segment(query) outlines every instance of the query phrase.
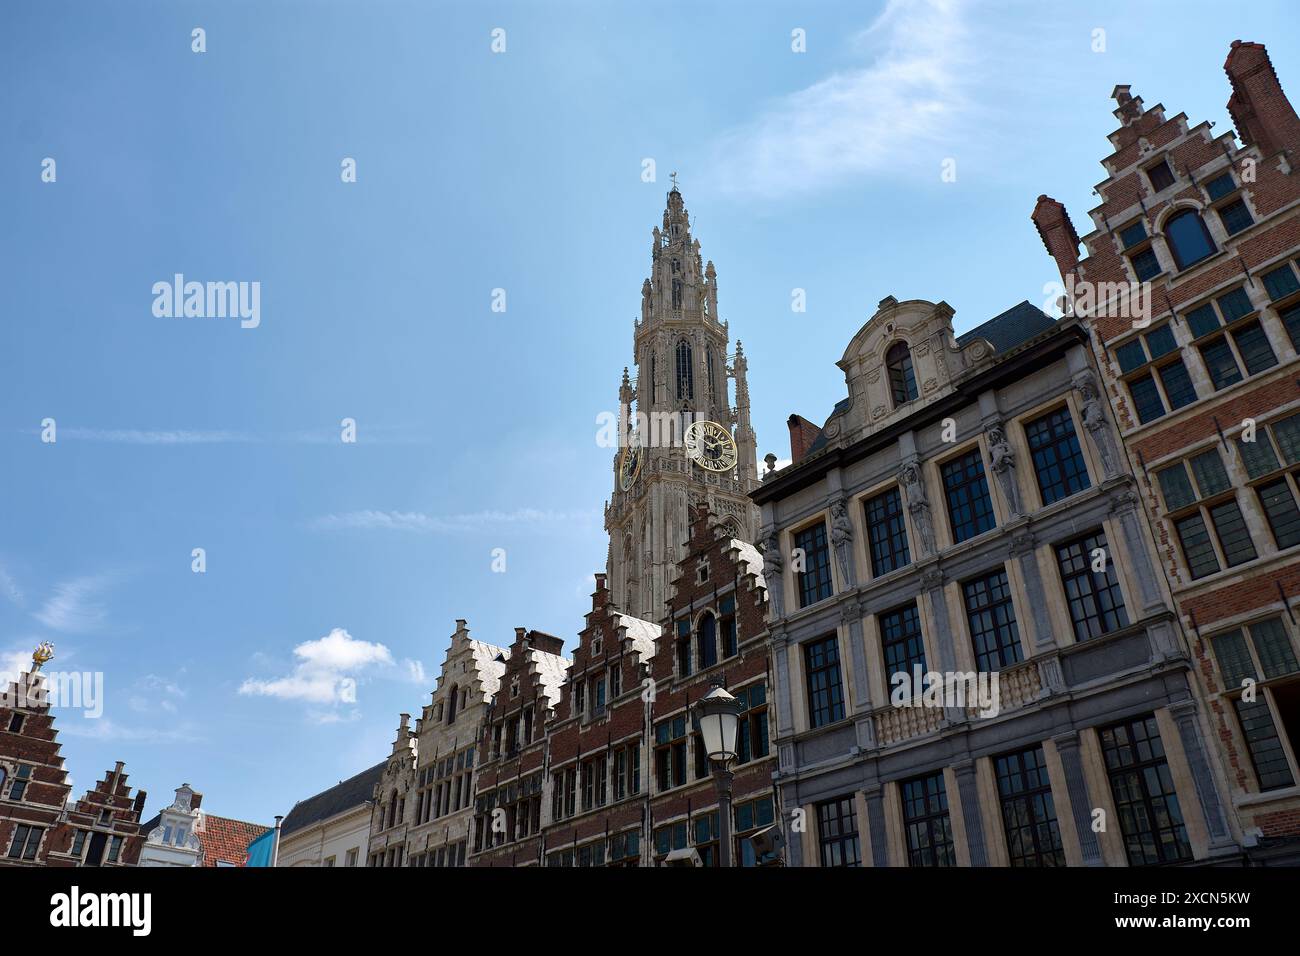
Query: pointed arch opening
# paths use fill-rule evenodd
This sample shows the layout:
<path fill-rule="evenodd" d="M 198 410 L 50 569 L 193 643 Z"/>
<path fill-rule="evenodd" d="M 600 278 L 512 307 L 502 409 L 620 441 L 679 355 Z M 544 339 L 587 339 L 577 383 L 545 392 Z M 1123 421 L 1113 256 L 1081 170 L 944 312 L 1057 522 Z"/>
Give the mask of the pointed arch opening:
<path fill-rule="evenodd" d="M 676 350 L 676 396 L 678 400 L 694 400 L 693 375 L 693 350 L 688 340 L 682 339 L 678 344 Z"/>

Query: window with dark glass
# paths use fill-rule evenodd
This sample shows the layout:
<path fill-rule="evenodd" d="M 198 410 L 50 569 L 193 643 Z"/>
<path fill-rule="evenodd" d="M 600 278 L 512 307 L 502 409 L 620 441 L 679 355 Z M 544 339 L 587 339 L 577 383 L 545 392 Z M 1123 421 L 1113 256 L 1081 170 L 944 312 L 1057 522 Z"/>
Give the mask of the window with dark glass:
<path fill-rule="evenodd" d="M 919 667 L 923 673 L 927 670 L 925 651 L 917 606 L 913 603 L 882 614 L 879 619 L 887 685 L 892 686 L 895 673 L 903 672 L 910 678 L 915 668 Z"/>
<path fill-rule="evenodd" d="M 720 630 L 722 637 L 722 653 L 724 658 L 735 656 L 738 652 L 735 605 L 735 596 L 731 595 L 723 598 L 720 602 L 719 608 L 720 614 Z"/>
<path fill-rule="evenodd" d="M 1084 641 L 1127 626 L 1129 622 L 1119 584 L 1104 532 L 1099 530 L 1056 546 L 1058 562 L 1076 639 Z"/>
<path fill-rule="evenodd" d="M 1173 184 L 1174 177 L 1167 162 L 1163 159 L 1145 170 L 1154 192 L 1158 192 Z"/>
<path fill-rule="evenodd" d="M 1279 311 L 1279 316 L 1282 321 L 1294 348 L 1300 353 L 1300 303 Z"/>
<path fill-rule="evenodd" d="M 830 597 L 832 593 L 832 583 L 829 552 L 824 522 L 819 522 L 795 534 L 795 547 L 803 552 L 804 570 L 798 573 L 800 606 L 805 607 Z"/>
<path fill-rule="evenodd" d="M 978 447 L 942 465 L 941 472 L 954 542 L 959 543 L 993 528 L 996 523 L 980 451 Z"/>
<path fill-rule="evenodd" d="M 678 400 L 694 400 L 693 377 L 693 364 L 691 344 L 683 339 L 678 344 L 676 350 L 676 396 Z"/>
<path fill-rule="evenodd" d="M 836 635 L 804 644 L 805 666 L 810 726 L 815 728 L 841 720 L 844 716 L 843 692 Z"/>
<path fill-rule="evenodd" d="M 31 765 L 19 764 L 14 773 L 14 778 L 10 786 L 8 797 L 12 801 L 21 801 L 24 797 L 27 786 L 31 779 L 33 767 Z"/>
<path fill-rule="evenodd" d="M 688 823 L 684 820 L 669 825 L 657 828 L 654 833 L 655 854 L 661 857 L 665 856 L 672 851 L 684 849 L 688 846 Z"/>
<path fill-rule="evenodd" d="M 1119 230 L 1119 236 L 1124 249 L 1128 249 L 1141 242 L 1147 238 L 1147 233 L 1143 221 L 1139 220 Z"/>
<path fill-rule="evenodd" d="M 1136 277 L 1140 281 L 1147 281 L 1159 275 L 1162 271 L 1157 255 L 1150 246 L 1130 256 L 1130 261 Z"/>
<path fill-rule="evenodd" d="M 697 645 L 699 668 L 703 669 L 712 666 L 717 663 L 717 630 L 716 619 L 712 613 L 706 611 L 699 620 Z"/>
<path fill-rule="evenodd" d="M 1243 199 L 1237 199 L 1218 208 L 1217 211 L 1226 232 L 1230 237 L 1254 224 L 1253 218 Z"/>
<path fill-rule="evenodd" d="M 1211 201 L 1217 201 L 1235 190 L 1236 185 L 1230 172 L 1226 172 L 1206 182 L 1205 187 Z"/>
<path fill-rule="evenodd" d="M 885 355 L 892 396 L 895 407 L 917 399 L 917 390 L 910 351 L 907 343 L 899 342 L 892 345 Z"/>
<path fill-rule="evenodd" d="M 1152 375 L 1148 374 L 1129 381 L 1129 389 L 1132 396 L 1136 413 L 1141 424 L 1145 424 L 1161 417 L 1165 414 L 1166 410 L 1159 390 Z"/>
<path fill-rule="evenodd" d="M 1151 865 L 1186 861 L 1193 858 L 1178 796 L 1173 783 L 1154 715 L 1146 715 L 1101 728 L 1099 732 L 1106 767 L 1129 865 Z"/>
<path fill-rule="evenodd" d="M 1010 863 L 1013 867 L 1058 867 L 1067 865 L 1043 749 L 1041 745 L 995 758 L 994 766 Z"/>
<path fill-rule="evenodd" d="M 657 789 L 661 792 L 687 783 L 687 719 L 684 714 L 655 724 L 655 760 Z"/>
<path fill-rule="evenodd" d="M 1062 407 L 1026 424 L 1026 434 L 1044 506 L 1088 488 L 1090 483 L 1086 466 L 1069 409 Z"/>
<path fill-rule="evenodd" d="M 854 796 L 849 795 L 816 804 L 820 865 L 823 867 L 857 867 L 861 863 L 857 821 Z"/>
<path fill-rule="evenodd" d="M 13 859 L 32 860 L 36 858 L 37 851 L 44 832 L 44 828 L 19 824 L 14 829 L 12 839 L 8 853 L 8 858 Z"/>
<path fill-rule="evenodd" d="M 1285 263 L 1280 267 L 1272 270 L 1262 276 L 1262 282 L 1270 300 L 1275 302 L 1288 296 L 1300 289 L 1300 281 L 1298 281 L 1294 270 L 1289 263 Z"/>
<path fill-rule="evenodd" d="M 776 862 L 776 854 L 770 851 L 759 857 L 756 853 L 750 838 L 756 832 L 772 824 L 775 819 L 774 809 L 772 797 L 768 796 L 735 804 L 734 814 L 736 837 L 740 852 L 738 856 L 740 867 L 751 867 Z"/>
<path fill-rule="evenodd" d="M 741 712 L 737 736 L 737 763 L 742 764 L 752 760 L 768 756 L 769 750 L 768 708 L 765 682 L 759 682 L 734 692 Z"/>
<path fill-rule="evenodd" d="M 909 865 L 915 867 L 956 867 L 956 857 L 944 780 L 942 770 L 930 774 L 904 781 L 900 784 Z"/>
<path fill-rule="evenodd" d="M 679 677 L 689 676 L 692 672 L 691 635 L 690 621 L 686 619 L 681 619 L 676 622 L 676 647 L 677 669 Z"/>
<path fill-rule="evenodd" d="M 1201 353 L 1215 390 L 1220 390 L 1242 380 L 1243 376 L 1232 350 L 1226 338 L 1220 338 L 1212 342 L 1201 346 Z"/>
<path fill-rule="evenodd" d="M 889 573 L 911 563 L 906 527 L 899 490 L 892 488 L 869 499 L 865 503 L 866 524 L 872 573 L 876 577 Z"/>
<path fill-rule="evenodd" d="M 1183 407 L 1197 400 L 1195 388 L 1181 356 L 1172 325 L 1166 323 L 1115 348 L 1115 357 L 1133 398 L 1133 405 L 1140 423 L 1144 424 L 1159 418 L 1169 411 Z"/>
<path fill-rule="evenodd" d="M 1232 336 L 1248 375 L 1257 374 L 1276 365 L 1278 361 L 1264 330 L 1257 320 L 1233 329 Z"/>
<path fill-rule="evenodd" d="M 1207 228 L 1197 211 L 1188 209 L 1175 214 L 1165 223 L 1164 234 L 1176 264 L 1180 270 L 1188 268 L 1213 254 L 1216 250 Z"/>
<path fill-rule="evenodd" d="M 1258 487 L 1257 492 L 1279 551 L 1300 543 L 1300 511 L 1297 507 L 1295 496 L 1289 483 L 1285 477 Z"/>
<path fill-rule="evenodd" d="M 984 672 L 995 671 L 1019 662 L 1022 658 L 1018 628 L 1008 577 L 1003 567 L 992 573 L 964 582 L 963 589 L 968 620 L 978 669 Z"/>

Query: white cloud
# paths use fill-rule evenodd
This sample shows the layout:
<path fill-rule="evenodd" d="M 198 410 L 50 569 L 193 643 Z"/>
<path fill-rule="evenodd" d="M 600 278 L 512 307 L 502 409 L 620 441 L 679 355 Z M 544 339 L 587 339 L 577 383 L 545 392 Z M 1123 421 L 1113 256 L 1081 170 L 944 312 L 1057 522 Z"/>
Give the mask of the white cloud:
<path fill-rule="evenodd" d="M 486 527 L 521 526 L 538 526 L 561 523 L 587 523 L 595 518 L 596 512 L 556 512 L 525 508 L 508 511 L 491 510 L 465 514 L 439 516 L 418 512 L 363 510 L 328 515 L 316 518 L 310 524 L 315 530 L 387 530 L 434 534 L 446 534 L 480 530 Z"/>
<path fill-rule="evenodd" d="M 194 742 L 201 739 L 189 725 L 168 724 L 164 726 L 130 727 L 118 724 L 104 716 L 96 719 L 64 720 L 59 723 L 60 733 L 64 735 L 99 740 L 163 743 L 168 742 Z"/>
<path fill-rule="evenodd" d="M 152 674 L 148 674 L 136 681 L 128 698 L 128 706 L 136 712 L 149 713 L 158 710 L 173 714 L 178 711 L 179 703 L 186 695 L 186 691 L 171 679 Z"/>
<path fill-rule="evenodd" d="M 422 662 L 414 659 L 407 659 L 402 662 L 405 666 L 408 679 L 414 683 L 422 685 L 426 683 L 426 674 Z"/>
<path fill-rule="evenodd" d="M 938 180 L 940 160 L 952 153 L 938 151 L 939 146 L 953 142 L 969 77 L 966 59 L 967 28 L 963 16 L 964 0 L 891 0 L 877 20 L 854 40 L 854 46 L 871 60 L 864 66 L 835 73 L 804 89 L 781 98 L 753 121 L 724 132 L 716 145 L 715 176 L 722 189 L 739 195 L 768 197 L 824 188 L 850 177 L 880 171 L 896 171 L 920 157 Z M 934 146 L 933 157 L 924 151 Z"/>
<path fill-rule="evenodd" d="M 344 629 L 336 628 L 323 638 L 298 644 L 294 649 L 297 662 L 291 674 L 269 680 L 247 678 L 238 690 L 241 695 L 274 697 L 285 700 L 298 700 L 316 704 L 350 704 L 356 701 L 356 674 L 370 667 L 378 665 L 393 665 L 394 661 L 389 649 L 381 644 L 356 640 Z"/>
<path fill-rule="evenodd" d="M 105 621 L 108 612 L 97 599 L 112 581 L 108 575 L 97 575 L 74 579 L 57 585 L 53 594 L 34 615 L 42 624 L 54 630 L 70 633 L 85 633 L 99 628 Z"/>
<path fill-rule="evenodd" d="M 58 437 L 100 442 L 153 445 L 160 444 L 197 444 L 247 442 L 255 440 L 244 433 L 220 430 L 151 430 L 129 429 L 97 429 L 68 427 L 59 430 Z"/>
<path fill-rule="evenodd" d="M 0 690 L 7 690 L 9 683 L 16 681 L 20 674 L 29 670 L 32 664 L 32 648 L 13 648 L 0 653 Z"/>
<path fill-rule="evenodd" d="M 25 598 L 21 589 L 5 567 L 0 566 L 0 591 L 10 602 L 19 607 L 24 605 Z"/>

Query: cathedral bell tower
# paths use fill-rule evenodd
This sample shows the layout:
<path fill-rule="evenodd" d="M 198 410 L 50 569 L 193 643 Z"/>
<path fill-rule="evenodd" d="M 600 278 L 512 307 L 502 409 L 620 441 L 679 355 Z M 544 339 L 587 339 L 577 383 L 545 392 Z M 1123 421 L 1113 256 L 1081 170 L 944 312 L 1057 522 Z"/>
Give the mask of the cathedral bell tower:
<path fill-rule="evenodd" d="M 612 603 L 627 614 L 657 622 L 661 619 L 689 534 L 688 504 L 705 501 L 730 536 L 752 543 L 757 531 L 758 511 L 746 495 L 757 486 L 756 440 L 750 422 L 747 364 L 740 341 L 729 355 L 729 326 L 719 318 L 716 269 L 711 261 L 704 263 L 682 197 L 674 181 L 660 227 L 653 228 L 650 277 L 642 283 L 640 320 L 634 326 L 634 379 L 625 367 L 619 394 L 624 437 L 613 462 L 614 490 L 605 512 L 605 527 L 609 534 L 608 577 Z M 734 406 L 730 393 L 729 380 L 734 382 Z"/>

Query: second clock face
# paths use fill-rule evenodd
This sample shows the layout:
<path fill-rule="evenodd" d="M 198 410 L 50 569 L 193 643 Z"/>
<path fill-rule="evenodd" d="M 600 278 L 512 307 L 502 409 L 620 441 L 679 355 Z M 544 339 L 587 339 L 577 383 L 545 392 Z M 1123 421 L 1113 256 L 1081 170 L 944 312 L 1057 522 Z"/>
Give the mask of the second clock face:
<path fill-rule="evenodd" d="M 630 437 L 629 442 L 622 455 L 619 471 L 619 481 L 621 490 L 626 491 L 630 490 L 638 479 L 642 464 L 643 451 L 639 445 L 639 440 L 635 435 Z"/>
<path fill-rule="evenodd" d="M 733 469 L 738 461 L 737 447 L 731 434 L 724 426 L 712 421 L 699 421 L 690 425 L 685 432 L 684 440 L 687 456 L 703 469 L 713 472 L 724 472 Z"/>

